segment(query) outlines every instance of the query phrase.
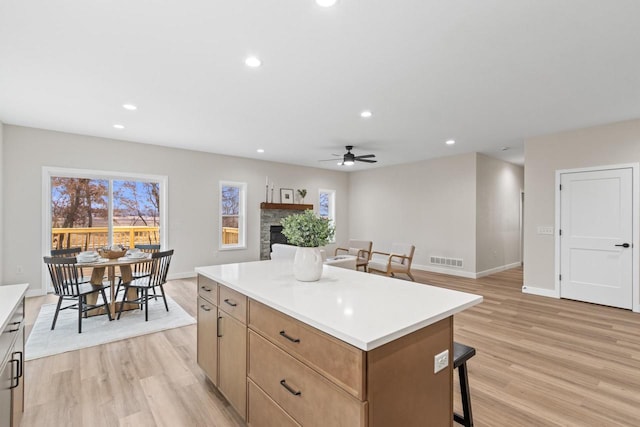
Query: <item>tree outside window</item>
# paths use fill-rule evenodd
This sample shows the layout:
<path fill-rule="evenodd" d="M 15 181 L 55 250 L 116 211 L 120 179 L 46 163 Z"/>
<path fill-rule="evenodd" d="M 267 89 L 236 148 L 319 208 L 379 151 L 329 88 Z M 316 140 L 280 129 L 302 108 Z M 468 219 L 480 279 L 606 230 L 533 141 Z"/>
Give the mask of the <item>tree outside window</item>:
<path fill-rule="evenodd" d="M 329 190 L 319 189 L 319 205 L 318 212 L 319 216 L 329 219 L 335 228 L 335 190 Z M 334 237 L 331 243 L 335 243 L 335 234 Z"/>
<path fill-rule="evenodd" d="M 222 249 L 245 248 L 245 199 L 246 183 L 220 182 L 220 222 L 221 228 L 220 247 Z"/>

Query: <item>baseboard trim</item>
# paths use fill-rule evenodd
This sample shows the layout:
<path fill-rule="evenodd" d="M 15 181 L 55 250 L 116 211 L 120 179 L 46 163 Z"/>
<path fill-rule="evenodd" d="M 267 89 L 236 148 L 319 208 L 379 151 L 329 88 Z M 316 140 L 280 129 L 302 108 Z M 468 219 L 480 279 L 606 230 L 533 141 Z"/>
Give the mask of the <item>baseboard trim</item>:
<path fill-rule="evenodd" d="M 41 289 L 28 289 L 25 295 L 26 298 L 34 297 L 43 296 L 47 294 L 47 292 Z"/>
<path fill-rule="evenodd" d="M 167 280 L 174 280 L 191 278 L 196 277 L 196 275 L 195 271 L 190 271 L 192 272 L 185 272 L 170 274 L 167 275 Z"/>
<path fill-rule="evenodd" d="M 472 272 L 455 269 L 451 269 L 447 268 L 416 264 L 412 264 L 412 269 L 437 273 L 445 274 L 465 278 L 476 279 L 493 274 L 510 269 L 520 266 L 521 265 L 520 261 L 515 263 L 509 264 L 480 272 Z"/>
<path fill-rule="evenodd" d="M 483 277 L 500 272 L 517 267 L 521 265 L 521 262 L 516 262 L 509 264 L 505 265 L 482 271 L 477 273 L 475 278 L 479 278 Z"/>
<path fill-rule="evenodd" d="M 435 267 L 417 264 L 412 264 L 412 269 L 430 272 L 450 275 L 460 277 L 475 279 L 476 277 L 476 273 L 454 269 L 450 269 L 441 267 Z"/>
<path fill-rule="evenodd" d="M 540 288 L 529 286 L 522 286 L 522 292 L 526 294 L 548 297 L 559 299 L 560 297 L 559 293 L 554 289 L 550 289 Z"/>

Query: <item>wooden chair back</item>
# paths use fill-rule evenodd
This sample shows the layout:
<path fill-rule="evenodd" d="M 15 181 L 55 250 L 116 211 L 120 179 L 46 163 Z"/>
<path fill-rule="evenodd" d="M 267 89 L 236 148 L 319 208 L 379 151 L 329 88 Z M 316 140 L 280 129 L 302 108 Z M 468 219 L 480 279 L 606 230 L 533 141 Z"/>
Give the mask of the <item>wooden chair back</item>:
<path fill-rule="evenodd" d="M 59 296 L 77 296 L 80 294 L 79 287 L 79 271 L 76 265 L 77 262 L 75 257 L 43 257 L 45 264 L 47 264 L 55 294 Z"/>
<path fill-rule="evenodd" d="M 169 268 L 171 259 L 174 252 L 174 250 L 166 250 L 168 251 L 157 252 L 152 254 L 151 271 L 149 282 L 149 286 L 153 286 L 153 287 L 161 285 L 165 283 Z"/>
<path fill-rule="evenodd" d="M 134 247 L 141 250 L 142 251 L 148 253 L 155 253 L 160 251 L 161 244 L 136 244 Z"/>
<path fill-rule="evenodd" d="M 81 253 L 83 248 L 79 247 L 69 247 L 71 248 L 57 249 L 52 249 L 50 253 L 52 257 L 74 257 Z"/>

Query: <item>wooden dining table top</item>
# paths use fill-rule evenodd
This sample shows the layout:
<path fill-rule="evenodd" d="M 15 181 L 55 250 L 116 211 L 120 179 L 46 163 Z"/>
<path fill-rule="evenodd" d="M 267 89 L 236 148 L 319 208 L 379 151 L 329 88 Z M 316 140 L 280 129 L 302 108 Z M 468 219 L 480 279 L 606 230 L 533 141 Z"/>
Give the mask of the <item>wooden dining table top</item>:
<path fill-rule="evenodd" d="M 122 257 L 114 259 L 101 258 L 97 261 L 89 262 L 82 262 L 78 261 L 77 264 L 82 267 L 113 267 L 117 266 L 130 265 L 145 262 L 151 261 L 151 254 L 148 254 L 144 257 L 137 258 L 131 257 Z"/>

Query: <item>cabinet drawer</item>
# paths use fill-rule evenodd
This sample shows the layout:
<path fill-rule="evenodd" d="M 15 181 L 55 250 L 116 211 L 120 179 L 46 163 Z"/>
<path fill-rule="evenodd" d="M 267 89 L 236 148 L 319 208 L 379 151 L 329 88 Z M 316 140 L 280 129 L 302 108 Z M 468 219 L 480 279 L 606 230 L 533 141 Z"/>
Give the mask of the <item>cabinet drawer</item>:
<path fill-rule="evenodd" d="M 276 311 L 258 302 L 250 300 L 249 317 L 250 327 L 281 348 L 297 357 L 306 364 L 317 370 L 351 394 L 361 400 L 366 400 L 365 391 L 365 353 L 358 349 L 286 315 Z"/>
<path fill-rule="evenodd" d="M 22 301 L 17 306 L 9 318 L 5 327 L 1 332 L 0 337 L 0 363 L 4 356 L 16 339 L 19 334 L 20 328 L 24 319 L 24 302 Z"/>
<path fill-rule="evenodd" d="M 250 359 L 249 364 L 249 377 L 269 396 L 293 418 L 302 425 L 310 427 L 315 426 L 355 427 L 365 425 L 367 403 L 359 401 L 317 373 L 254 332 L 249 330 Z"/>
<path fill-rule="evenodd" d="M 219 287 L 219 307 L 230 315 L 244 324 L 247 324 L 247 297 L 225 286 L 221 285 Z"/>
<path fill-rule="evenodd" d="M 300 427 L 300 424 L 297 423 L 281 408 L 258 387 L 250 380 L 248 380 L 249 399 L 248 424 L 253 427 Z"/>
<path fill-rule="evenodd" d="M 198 295 L 206 300 L 213 305 L 217 306 L 218 283 L 202 275 L 198 275 Z"/>

